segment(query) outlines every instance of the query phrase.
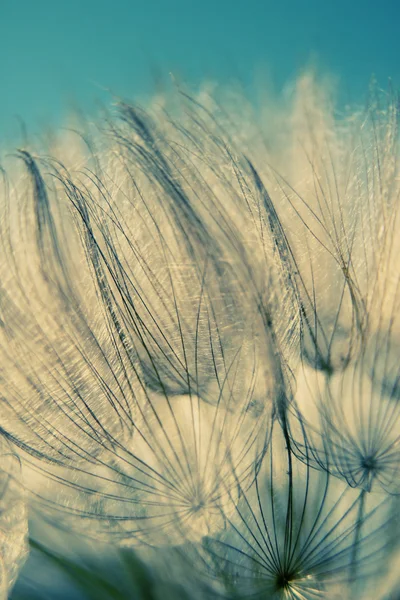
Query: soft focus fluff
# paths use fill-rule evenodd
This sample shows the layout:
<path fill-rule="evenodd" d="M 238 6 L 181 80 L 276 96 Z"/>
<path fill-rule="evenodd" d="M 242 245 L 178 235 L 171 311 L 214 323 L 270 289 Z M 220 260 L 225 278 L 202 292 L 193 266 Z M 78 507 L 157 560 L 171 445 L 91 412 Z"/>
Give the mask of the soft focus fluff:
<path fill-rule="evenodd" d="M 261 108 L 250 105 L 240 90 L 190 95 L 178 89 L 173 98 L 157 98 L 147 110 L 122 102 L 96 126 L 87 124 L 79 134 L 71 133 L 42 152 L 22 147 L 4 171 L 1 188 L 0 335 L 0 425 L 4 442 L 20 456 L 30 511 L 39 519 L 82 536 L 125 549 L 145 563 L 165 585 L 176 584 L 188 598 L 343 598 L 390 597 L 387 586 L 398 552 L 399 412 L 399 301 L 398 218 L 399 190 L 397 106 L 394 94 L 372 93 L 367 110 L 337 111 L 327 86 L 305 73 L 285 97 L 265 100 Z M 11 527 L 7 540 L 23 557 L 23 543 Z M 5 566 L 2 582 L 15 579 L 14 568 Z"/>

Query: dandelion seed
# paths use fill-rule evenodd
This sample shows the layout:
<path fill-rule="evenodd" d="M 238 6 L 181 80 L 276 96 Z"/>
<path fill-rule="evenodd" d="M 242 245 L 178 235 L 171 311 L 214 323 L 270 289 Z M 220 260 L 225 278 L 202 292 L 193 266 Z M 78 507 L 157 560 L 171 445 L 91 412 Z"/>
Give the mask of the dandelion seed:
<path fill-rule="evenodd" d="M 172 146 L 145 114 L 126 105 L 121 108 L 122 124 L 110 127 L 110 150 L 93 158 L 94 170 L 74 173 L 53 159 L 35 159 L 26 151 L 19 152 L 28 174 L 27 187 L 8 194 L 4 241 L 5 254 L 13 267 L 3 285 L 4 429 L 21 451 L 33 455 L 32 467 L 43 476 L 27 476 L 34 494 L 49 510 L 57 506 L 79 526 L 85 522 L 93 535 L 108 536 L 126 544 L 175 544 L 198 539 L 225 526 L 226 500 L 239 483 L 246 489 L 264 455 L 284 378 L 281 355 L 293 336 L 293 324 L 281 326 L 274 316 L 277 306 L 274 277 L 278 284 L 284 271 L 285 249 L 280 243 L 278 252 L 270 251 L 279 230 L 279 221 L 255 168 L 247 161 L 247 171 L 230 184 L 236 205 L 245 184 L 252 203 L 251 211 L 238 205 L 233 218 L 206 178 L 211 165 L 202 158 L 194 167 L 189 147 Z M 266 205 L 270 214 L 259 219 L 251 247 L 244 240 L 236 221 L 241 213 L 248 229 L 256 216 Z M 221 161 L 231 160 L 223 139 L 212 137 Z M 264 253 L 253 267 L 250 254 L 257 242 Z M 170 133 L 180 139 L 182 132 L 172 123 Z M 22 224 L 18 218 L 22 203 L 27 203 Z M 220 210 L 218 222 L 210 210 Z M 269 272 L 268 287 L 262 277 Z"/>
<path fill-rule="evenodd" d="M 303 365 L 297 376 L 297 407 L 293 412 L 307 423 L 308 441 L 318 464 L 345 478 L 350 485 L 363 487 L 367 490 L 381 486 L 392 493 L 398 489 L 399 455 L 397 386 L 398 288 L 399 277 L 395 232 L 398 226 L 398 202 L 397 161 L 398 145 L 397 108 L 394 99 L 389 98 L 387 108 L 379 113 L 372 105 L 368 114 L 335 124 L 332 109 L 327 108 L 322 97 L 318 110 L 312 93 L 300 111 L 306 124 L 299 151 L 300 156 L 304 156 L 304 180 L 290 190 L 287 183 L 282 183 L 282 189 L 299 219 L 299 231 L 292 244 L 298 267 L 296 282 L 301 300 L 302 325 L 301 346 Z"/>
<path fill-rule="evenodd" d="M 282 429 L 276 428 L 266 458 L 256 478 L 254 487 L 242 493 L 224 532 L 204 542 L 204 555 L 213 574 L 219 576 L 223 573 L 233 597 L 309 599 L 331 597 L 331 588 L 341 586 L 342 598 L 361 598 L 367 577 L 376 578 L 384 568 L 389 546 L 390 498 L 380 498 L 369 496 L 367 504 L 360 504 L 360 493 L 326 473 L 317 471 L 293 456 Z"/>

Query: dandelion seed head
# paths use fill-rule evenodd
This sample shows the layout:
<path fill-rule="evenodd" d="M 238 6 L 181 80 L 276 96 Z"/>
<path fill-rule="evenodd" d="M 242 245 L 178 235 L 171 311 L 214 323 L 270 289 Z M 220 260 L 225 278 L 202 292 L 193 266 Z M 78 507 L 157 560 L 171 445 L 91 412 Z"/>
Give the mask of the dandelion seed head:
<path fill-rule="evenodd" d="M 363 582 L 377 574 L 396 545 L 388 526 L 394 522 L 399 465 L 398 339 L 399 277 L 397 257 L 398 139 L 394 101 L 383 112 L 371 105 L 368 113 L 338 114 L 327 90 L 306 74 L 276 111 L 279 125 L 267 125 L 238 91 L 227 97 L 241 119 L 232 119 L 210 96 L 192 97 L 180 90 L 180 106 L 170 106 L 167 99 L 147 110 L 122 102 L 97 131 L 87 128 L 72 154 L 55 143 L 53 156 L 39 156 L 23 148 L 18 153 L 20 168 L 2 180 L 3 213 L 0 222 L 2 261 L 0 265 L 0 400 L 2 432 L 19 449 L 31 504 L 45 517 L 93 538 L 162 555 L 179 550 L 189 565 L 214 581 L 216 589 L 246 597 L 312 600 L 349 586 L 355 598 L 362 596 Z"/>

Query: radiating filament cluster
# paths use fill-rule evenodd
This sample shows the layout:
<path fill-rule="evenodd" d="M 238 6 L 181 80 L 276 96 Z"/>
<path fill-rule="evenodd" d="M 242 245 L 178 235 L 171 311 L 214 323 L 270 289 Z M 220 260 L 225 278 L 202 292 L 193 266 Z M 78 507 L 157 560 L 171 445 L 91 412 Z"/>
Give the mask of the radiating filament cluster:
<path fill-rule="evenodd" d="M 245 100 L 244 94 L 220 91 L 213 98 L 177 90 L 173 98 L 159 98 L 146 110 L 122 102 L 96 126 L 87 124 L 79 135 L 73 131 L 42 151 L 20 148 L 2 174 L 0 193 L 0 423 L 2 460 L 0 475 L 0 590 L 5 598 L 27 553 L 27 510 L 61 530 L 135 552 L 166 581 L 175 578 L 189 598 L 247 598 L 300 600 L 322 598 L 390 598 L 381 591 L 399 552 L 398 496 L 400 481 L 400 310 L 398 115 L 395 94 L 372 94 L 367 110 L 338 111 L 327 91 L 309 73 L 300 77 L 289 99 L 272 101 L 267 116 Z M 21 465 L 23 486 L 16 474 Z"/>

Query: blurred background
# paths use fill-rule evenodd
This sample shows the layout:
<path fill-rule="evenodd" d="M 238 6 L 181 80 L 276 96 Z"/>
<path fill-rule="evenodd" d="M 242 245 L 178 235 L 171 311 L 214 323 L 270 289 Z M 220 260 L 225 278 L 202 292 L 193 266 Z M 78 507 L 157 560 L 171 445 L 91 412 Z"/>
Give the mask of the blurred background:
<path fill-rule="evenodd" d="M 124 97 L 139 98 L 153 93 L 168 80 L 170 72 L 178 80 L 194 86 L 208 78 L 223 83 L 236 79 L 250 90 L 260 77 L 279 89 L 302 69 L 311 64 L 323 72 L 331 74 L 339 80 L 342 102 L 362 101 L 373 74 L 382 88 L 387 88 L 389 76 L 396 87 L 400 82 L 400 37 L 398 33 L 400 18 L 400 3 L 396 0 L 352 0 L 308 0 L 304 3 L 297 0 L 205 0 L 198 2 L 183 0 L 56 0 L 0 0 L 0 145 L 13 143 L 25 128 L 30 134 L 61 123 L 68 111 L 78 107 L 90 114 L 95 113 L 97 103 L 110 103 L 110 92 Z"/>

